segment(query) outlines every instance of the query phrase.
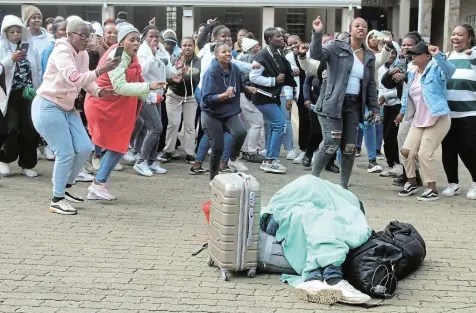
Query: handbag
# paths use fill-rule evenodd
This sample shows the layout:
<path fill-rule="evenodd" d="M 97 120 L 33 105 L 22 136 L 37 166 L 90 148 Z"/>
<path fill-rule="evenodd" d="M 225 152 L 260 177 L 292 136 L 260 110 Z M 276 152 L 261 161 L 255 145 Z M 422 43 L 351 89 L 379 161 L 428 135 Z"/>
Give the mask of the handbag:
<path fill-rule="evenodd" d="M 27 100 L 31 102 L 36 96 L 36 89 L 31 87 L 25 87 L 23 90 L 22 97 Z"/>

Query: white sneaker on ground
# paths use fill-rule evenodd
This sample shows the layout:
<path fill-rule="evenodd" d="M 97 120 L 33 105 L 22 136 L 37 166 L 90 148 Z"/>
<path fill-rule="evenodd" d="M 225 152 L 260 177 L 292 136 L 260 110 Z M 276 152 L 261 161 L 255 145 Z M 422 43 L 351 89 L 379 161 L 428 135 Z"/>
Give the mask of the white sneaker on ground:
<path fill-rule="evenodd" d="M 65 192 L 65 199 L 70 202 L 77 203 L 83 203 L 84 201 L 84 200 L 79 194 L 75 193 L 73 189 L 71 188 L 67 188 Z"/>
<path fill-rule="evenodd" d="M 244 172 L 248 170 L 248 168 L 238 159 L 234 161 L 230 160 L 228 162 L 228 167 L 229 167 L 234 170 L 240 172 Z"/>
<path fill-rule="evenodd" d="M 451 197 L 457 195 L 459 195 L 461 191 L 460 189 L 460 185 L 458 184 L 451 183 L 442 191 L 442 195 L 446 197 Z"/>
<path fill-rule="evenodd" d="M 31 178 L 39 176 L 38 175 L 38 174 L 35 170 L 31 169 L 22 169 L 21 173 L 26 176 Z"/>
<path fill-rule="evenodd" d="M 260 167 L 264 172 L 269 173 L 285 173 L 287 170 L 287 168 L 279 163 L 278 161 L 274 160 L 273 159 L 272 163 L 269 163 L 265 160 Z"/>
<path fill-rule="evenodd" d="M 98 171 L 100 166 L 101 160 L 102 159 L 98 157 L 94 155 L 91 162 L 94 170 L 97 171 Z"/>
<path fill-rule="evenodd" d="M 469 200 L 476 200 L 476 182 L 473 182 L 470 188 L 467 193 L 466 198 Z"/>
<path fill-rule="evenodd" d="M 167 170 L 161 167 L 160 164 L 161 163 L 155 162 L 153 164 L 149 165 L 149 169 L 155 174 L 166 174 L 167 172 Z"/>
<path fill-rule="evenodd" d="M 162 151 L 158 153 L 156 159 L 158 161 L 164 161 L 164 159 L 162 157 L 164 153 L 163 151 Z"/>
<path fill-rule="evenodd" d="M 388 167 L 387 169 L 380 173 L 380 176 L 383 177 L 396 177 L 394 178 L 400 177 L 403 173 L 403 166 L 399 164 L 396 164 L 392 167 Z"/>
<path fill-rule="evenodd" d="M 356 289 L 345 280 L 341 280 L 340 282 L 335 285 L 330 287 L 341 291 L 342 295 L 341 299 L 337 301 L 339 302 L 349 304 L 361 304 L 365 303 L 370 300 L 371 300 L 371 297 L 361 292 Z"/>
<path fill-rule="evenodd" d="M 78 174 L 77 179 L 76 177 L 75 182 L 91 182 L 94 180 L 94 176 L 88 173 L 88 171 L 85 171 L 87 170 L 83 168 Z"/>
<path fill-rule="evenodd" d="M 297 154 L 295 150 L 290 150 L 292 151 L 288 151 L 286 156 L 286 160 L 294 160 L 297 156 Z"/>
<path fill-rule="evenodd" d="M 294 157 L 293 164 L 302 164 L 305 154 L 305 152 L 301 152 L 295 159 Z"/>
<path fill-rule="evenodd" d="M 180 154 L 176 149 L 173 153 L 172 151 L 172 157 L 173 159 L 177 159 L 180 158 Z"/>
<path fill-rule="evenodd" d="M 103 183 L 104 184 L 95 184 L 95 182 L 93 182 L 88 188 L 89 193 L 88 194 L 87 198 L 90 200 L 106 200 L 111 201 L 116 199 L 116 197 L 109 192 L 107 184 Z"/>
<path fill-rule="evenodd" d="M 77 214 L 77 212 L 75 208 L 71 206 L 71 205 L 66 199 L 62 199 L 61 201 L 55 202 L 51 201 L 50 206 L 48 210 L 49 212 L 54 213 L 65 215 L 73 215 Z"/>
<path fill-rule="evenodd" d="M 265 148 L 264 150 L 260 150 L 258 154 L 262 156 L 266 156 L 266 154 L 267 150 Z"/>
<path fill-rule="evenodd" d="M 375 162 L 369 162 L 368 168 L 367 171 L 369 173 L 378 173 L 382 172 L 382 167 Z"/>
<path fill-rule="evenodd" d="M 124 168 L 122 164 L 121 163 L 117 163 L 114 168 L 115 171 L 122 171 Z"/>
<path fill-rule="evenodd" d="M 44 147 L 44 154 L 46 159 L 50 161 L 54 161 L 55 159 L 55 155 L 49 146 L 48 145 Z"/>
<path fill-rule="evenodd" d="M 133 169 L 140 174 L 144 176 L 150 177 L 153 176 L 153 173 L 149 167 L 146 161 L 144 161 L 140 163 L 135 163 Z"/>
<path fill-rule="evenodd" d="M 340 300 L 342 296 L 342 292 L 338 289 L 329 287 L 326 283 L 318 280 L 312 280 L 299 284 L 295 289 L 295 293 L 297 298 L 310 302 L 321 304 L 325 304 L 330 305 L 335 303 Z"/>
<path fill-rule="evenodd" d="M 8 163 L 0 162 L 0 174 L 5 175 L 11 175 L 12 172 L 11 171 L 10 165 Z"/>
<path fill-rule="evenodd" d="M 131 163 L 131 164 L 136 162 L 136 157 L 132 151 L 130 150 L 128 150 L 126 154 L 123 157 L 123 158 L 126 162 Z"/>

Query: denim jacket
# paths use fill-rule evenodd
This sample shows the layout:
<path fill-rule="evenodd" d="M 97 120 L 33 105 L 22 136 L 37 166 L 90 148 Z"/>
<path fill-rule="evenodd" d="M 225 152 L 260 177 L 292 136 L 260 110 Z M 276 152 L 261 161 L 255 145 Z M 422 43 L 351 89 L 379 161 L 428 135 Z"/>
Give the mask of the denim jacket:
<path fill-rule="evenodd" d="M 424 101 L 432 116 L 442 116 L 450 113 L 450 111 L 447 100 L 447 91 L 446 86 L 447 82 L 452 76 L 456 70 L 455 66 L 447 60 L 441 52 L 433 57 L 426 67 L 421 77 L 421 84 Z M 400 113 L 404 115 L 410 112 L 409 114 L 414 115 L 415 110 L 413 101 L 409 96 L 409 91 L 416 76 L 416 72 L 408 72 L 408 82 L 403 92 L 402 105 Z"/>

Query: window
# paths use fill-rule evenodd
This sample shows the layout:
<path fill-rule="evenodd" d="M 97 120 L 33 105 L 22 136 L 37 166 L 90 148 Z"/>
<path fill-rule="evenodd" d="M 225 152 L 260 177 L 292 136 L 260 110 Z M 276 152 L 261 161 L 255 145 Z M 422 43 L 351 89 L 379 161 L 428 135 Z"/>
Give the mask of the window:
<path fill-rule="evenodd" d="M 243 28 L 244 24 L 244 13 L 242 10 L 230 8 L 225 8 L 225 16 L 223 24 L 227 26 L 230 30 L 232 38 L 236 38 L 238 31 Z"/>
<path fill-rule="evenodd" d="M 100 21 L 102 20 L 102 16 L 101 7 L 97 6 L 82 6 L 81 9 L 79 16 L 85 20 L 88 21 Z"/>
<path fill-rule="evenodd" d="M 467 23 L 473 26 L 473 28 L 476 28 L 476 15 L 473 15 L 466 18 L 466 23 Z"/>
<path fill-rule="evenodd" d="M 177 25 L 177 8 L 172 6 L 167 6 L 166 9 L 166 23 L 167 29 L 171 29 L 175 31 L 176 31 Z"/>
<path fill-rule="evenodd" d="M 305 37 L 306 25 L 306 9 L 302 8 L 293 8 L 291 9 L 287 9 L 287 22 L 286 31 L 290 34 L 297 35 L 303 38 Z"/>

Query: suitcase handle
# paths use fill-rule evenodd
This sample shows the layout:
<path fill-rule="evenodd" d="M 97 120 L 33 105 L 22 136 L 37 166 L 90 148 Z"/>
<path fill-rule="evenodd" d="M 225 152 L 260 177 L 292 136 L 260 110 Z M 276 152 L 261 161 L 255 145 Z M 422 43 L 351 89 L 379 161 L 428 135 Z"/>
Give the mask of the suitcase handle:
<path fill-rule="evenodd" d="M 249 217 L 248 233 L 247 240 L 247 247 L 250 247 L 252 243 L 253 228 L 254 222 L 254 212 L 255 198 L 255 194 L 254 192 L 250 192 L 249 197 L 249 204 L 248 202 L 249 208 L 249 213 L 248 211 Z"/>

